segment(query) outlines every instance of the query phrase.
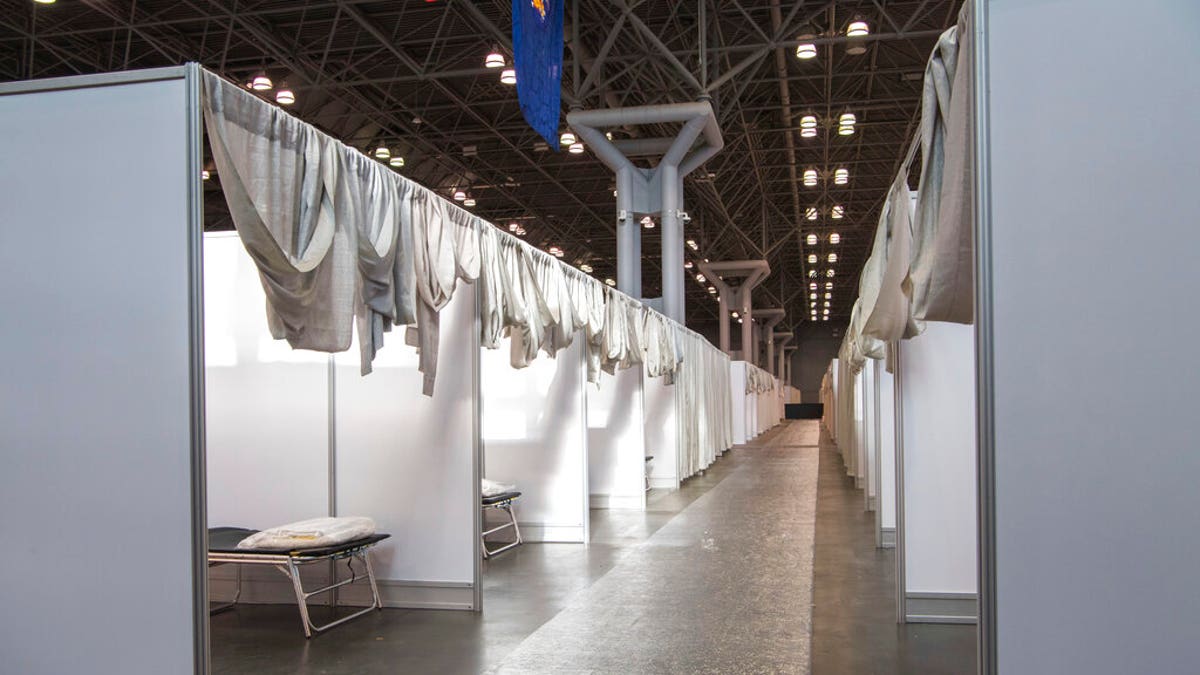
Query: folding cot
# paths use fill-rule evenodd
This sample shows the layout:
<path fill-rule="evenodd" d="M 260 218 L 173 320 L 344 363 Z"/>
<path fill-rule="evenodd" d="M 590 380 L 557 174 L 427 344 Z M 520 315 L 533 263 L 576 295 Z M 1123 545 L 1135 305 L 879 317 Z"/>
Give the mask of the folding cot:
<path fill-rule="evenodd" d="M 383 608 L 368 553 L 377 544 L 391 536 L 388 534 L 376 534 L 340 544 L 316 548 L 287 551 L 271 550 L 237 549 L 238 543 L 258 531 L 243 528 L 219 527 L 209 529 L 208 563 L 210 567 L 225 564 L 237 564 L 236 587 L 233 601 L 209 610 L 214 614 L 235 607 L 241 593 L 241 565 L 270 565 L 288 577 L 292 584 L 302 621 L 305 637 L 310 638 L 314 632 L 321 632 L 363 615 L 373 610 Z M 310 597 L 354 583 L 365 578 L 371 590 L 372 605 L 346 616 L 321 625 L 314 624 L 310 617 L 308 603 Z M 304 590 L 300 574 L 300 567 L 324 561 L 336 561 L 345 559 L 350 577 L 310 591 Z M 365 570 L 365 576 L 356 570 L 353 563 L 356 558 Z"/>

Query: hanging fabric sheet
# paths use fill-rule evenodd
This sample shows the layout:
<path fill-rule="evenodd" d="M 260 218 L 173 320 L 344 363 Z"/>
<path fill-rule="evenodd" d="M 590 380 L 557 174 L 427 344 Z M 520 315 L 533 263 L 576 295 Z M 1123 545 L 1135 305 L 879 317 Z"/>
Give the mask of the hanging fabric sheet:
<path fill-rule="evenodd" d="M 973 323 L 973 274 L 974 268 L 973 209 L 972 70 L 970 56 L 970 4 L 965 4 L 960 12 L 958 25 L 946 31 L 938 41 L 926 69 L 922 102 L 922 170 L 913 237 L 913 252 L 909 275 L 913 316 L 918 320 Z"/>
<path fill-rule="evenodd" d="M 344 221 L 336 219 L 333 194 L 338 181 L 339 161 L 336 144 L 316 130 L 211 73 L 204 72 L 204 116 L 212 153 L 231 214 L 243 244 L 257 265 L 266 296 L 268 324 L 273 338 L 286 339 L 293 348 L 332 352 L 347 350 L 351 342 L 356 282 L 356 232 Z"/>

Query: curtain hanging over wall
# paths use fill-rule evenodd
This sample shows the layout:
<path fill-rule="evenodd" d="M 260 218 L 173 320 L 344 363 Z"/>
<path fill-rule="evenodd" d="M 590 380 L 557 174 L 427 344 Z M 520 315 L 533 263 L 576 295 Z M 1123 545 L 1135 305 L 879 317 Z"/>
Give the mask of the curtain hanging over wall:
<path fill-rule="evenodd" d="M 940 38 L 927 66 L 922 101 L 921 133 L 923 162 L 913 235 L 913 252 L 909 275 L 913 316 L 918 320 L 943 321 L 969 324 L 973 322 L 973 278 L 974 264 L 973 213 L 972 70 L 970 54 L 971 20 L 968 3 L 960 11 L 958 25 L 947 30 Z"/>

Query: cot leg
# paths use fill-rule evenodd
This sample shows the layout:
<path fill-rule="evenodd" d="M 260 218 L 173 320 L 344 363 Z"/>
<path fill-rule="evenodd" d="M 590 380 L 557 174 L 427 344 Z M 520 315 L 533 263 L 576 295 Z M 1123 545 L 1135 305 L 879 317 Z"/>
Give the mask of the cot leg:
<path fill-rule="evenodd" d="M 306 596 L 302 586 L 299 569 L 290 558 L 287 563 L 286 573 L 291 579 L 296 597 L 306 639 L 311 638 L 312 634 L 311 628 L 312 624 L 309 615 Z"/>
<path fill-rule="evenodd" d="M 515 532 L 515 543 L 518 544 L 524 543 L 522 538 L 512 502 L 507 505 L 507 511 L 513 528 Z"/>
<path fill-rule="evenodd" d="M 368 577 L 374 603 L 374 608 L 381 610 L 383 606 L 377 586 L 376 578 L 373 571 L 369 556 L 367 551 L 363 551 L 359 555 L 364 564 Z"/>

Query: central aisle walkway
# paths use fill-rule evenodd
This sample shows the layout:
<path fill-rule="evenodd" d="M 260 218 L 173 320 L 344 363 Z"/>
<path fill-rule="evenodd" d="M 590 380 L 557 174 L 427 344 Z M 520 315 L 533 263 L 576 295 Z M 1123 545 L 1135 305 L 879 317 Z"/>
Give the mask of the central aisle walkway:
<path fill-rule="evenodd" d="M 624 557 L 617 564 L 526 640 L 493 673 L 809 673 L 813 552 L 818 459 L 816 423 L 795 423 L 782 426 L 754 445 L 742 447 L 720 461 L 733 464 L 728 476 Z"/>

